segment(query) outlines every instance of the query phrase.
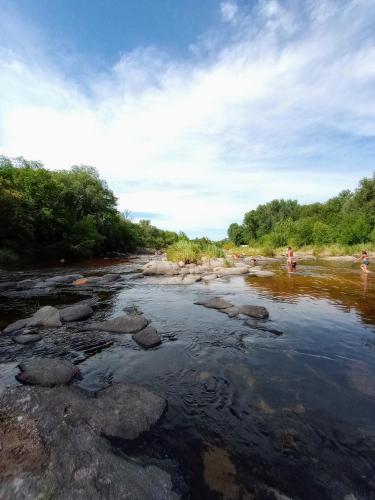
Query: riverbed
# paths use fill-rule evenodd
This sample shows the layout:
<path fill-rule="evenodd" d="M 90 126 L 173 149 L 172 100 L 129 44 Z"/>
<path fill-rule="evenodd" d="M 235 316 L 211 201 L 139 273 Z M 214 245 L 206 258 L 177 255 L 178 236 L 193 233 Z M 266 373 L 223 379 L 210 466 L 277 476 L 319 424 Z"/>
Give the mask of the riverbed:
<path fill-rule="evenodd" d="M 294 273 L 288 273 L 283 262 L 273 263 L 263 267 L 276 273 L 269 277 L 245 276 L 224 277 L 210 282 L 187 285 L 160 284 L 157 277 L 124 280 L 113 288 L 90 289 L 62 287 L 54 295 L 0 297 L 0 328 L 35 311 L 39 306 L 70 304 L 96 295 L 95 321 L 112 318 L 128 310 L 141 311 L 161 335 L 162 345 L 145 351 L 127 335 L 108 336 L 92 331 L 88 322 L 46 330 L 41 341 L 32 345 L 15 344 L 10 335 L 0 335 L 0 362 L 4 367 L 36 355 L 70 359 L 79 366 L 82 376 L 73 383 L 86 391 L 95 392 L 117 382 L 140 384 L 168 400 L 168 409 L 158 426 L 132 443 L 114 439 L 112 444 L 116 453 L 139 460 L 169 463 L 176 490 L 183 498 L 216 499 L 371 499 L 375 497 L 375 274 L 365 275 L 353 264 L 346 262 L 300 261 Z M 83 275 L 118 273 L 131 276 L 142 262 L 102 260 L 58 269 L 46 268 L 0 274 L 0 281 L 78 272 Z M 230 318 L 216 310 L 205 308 L 194 303 L 214 297 L 221 297 L 235 305 L 250 304 L 267 307 L 270 315 L 268 320 L 246 323 L 243 317 Z M 4 370 L 3 384 L 16 384 L 14 376 Z"/>

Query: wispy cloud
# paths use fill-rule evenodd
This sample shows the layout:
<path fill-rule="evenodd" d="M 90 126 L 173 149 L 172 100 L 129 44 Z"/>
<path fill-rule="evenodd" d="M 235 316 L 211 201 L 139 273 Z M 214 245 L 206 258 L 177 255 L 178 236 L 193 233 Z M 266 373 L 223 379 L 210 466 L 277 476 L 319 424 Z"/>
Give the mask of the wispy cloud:
<path fill-rule="evenodd" d="M 221 26 L 209 32 L 195 44 L 195 56 L 186 61 L 174 60 L 154 47 L 139 48 L 123 56 L 107 73 L 80 75 L 80 79 L 66 76 L 56 61 L 41 50 L 42 41 L 33 42 L 39 49 L 29 56 L 18 43 L 16 51 L 10 42 L 0 50 L 0 129 L 0 153 L 43 160 L 50 168 L 65 168 L 75 163 L 95 165 L 118 195 L 121 209 L 161 214 L 157 223 L 166 228 L 186 230 L 189 234 L 200 234 L 208 228 L 216 234 L 234 220 L 240 220 L 244 211 L 275 197 L 290 197 L 306 200 L 324 199 L 347 187 L 354 187 L 359 178 L 372 172 L 375 149 L 375 3 L 371 0 L 309 0 L 305 2 L 279 2 L 272 0 L 259 2 L 251 9 L 245 9 L 232 2 L 221 2 L 220 11 L 223 20 L 229 21 L 223 33 Z"/>

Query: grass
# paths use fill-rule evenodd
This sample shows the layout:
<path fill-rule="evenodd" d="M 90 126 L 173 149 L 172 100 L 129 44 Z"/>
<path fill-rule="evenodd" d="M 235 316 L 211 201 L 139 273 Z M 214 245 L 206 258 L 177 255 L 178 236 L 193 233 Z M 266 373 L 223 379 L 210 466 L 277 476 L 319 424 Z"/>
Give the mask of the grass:
<path fill-rule="evenodd" d="M 186 264 L 193 263 L 200 263 L 203 257 L 216 258 L 224 257 L 224 251 L 218 246 L 212 243 L 204 245 L 186 240 L 180 240 L 167 248 L 166 255 L 168 260 L 174 262 L 178 262 L 182 261 Z"/>
<path fill-rule="evenodd" d="M 360 255 L 363 250 L 370 252 L 375 252 L 375 243 L 366 243 L 364 244 L 349 245 L 335 244 L 328 244 L 320 246 L 311 246 L 293 247 L 293 251 L 313 255 L 317 257 L 352 255 Z M 269 257 L 286 254 L 286 247 L 274 248 L 268 246 L 250 247 L 237 247 L 226 243 L 224 247 L 228 256 L 232 255 L 239 256 L 269 256 Z"/>

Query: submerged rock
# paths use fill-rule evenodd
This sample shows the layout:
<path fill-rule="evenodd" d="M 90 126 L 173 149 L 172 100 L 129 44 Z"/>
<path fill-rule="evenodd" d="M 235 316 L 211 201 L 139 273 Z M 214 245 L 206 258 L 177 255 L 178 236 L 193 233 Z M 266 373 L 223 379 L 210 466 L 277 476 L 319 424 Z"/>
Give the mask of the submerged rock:
<path fill-rule="evenodd" d="M 256 318 L 261 319 L 265 319 L 269 317 L 269 313 L 267 309 L 266 308 L 262 306 L 248 305 L 242 305 L 238 307 L 240 315 L 241 314 L 242 314 Z"/>
<path fill-rule="evenodd" d="M 70 284 L 77 280 L 82 278 L 82 275 L 78 274 L 71 274 L 69 275 L 65 275 L 52 277 L 47 279 L 45 282 L 46 284 L 51 285 L 66 284 Z"/>
<path fill-rule="evenodd" d="M 217 298 L 212 298 L 206 301 L 198 301 L 194 303 L 197 305 L 201 305 L 208 308 L 219 309 L 228 309 L 234 306 L 233 305 L 233 304 L 221 298 L 215 297 Z"/>
<path fill-rule="evenodd" d="M 77 376 L 80 372 L 76 366 L 68 360 L 34 357 L 27 361 L 23 362 L 19 365 L 21 372 L 16 376 L 17 380 L 23 383 L 31 385 L 39 385 L 45 387 L 51 387 L 57 385 L 61 385 L 68 384 L 74 376 Z"/>
<path fill-rule="evenodd" d="M 162 341 L 160 336 L 154 328 L 150 326 L 148 326 L 142 330 L 134 335 L 133 334 L 133 339 L 140 345 L 145 348 L 151 348 L 160 345 Z"/>
<path fill-rule="evenodd" d="M 254 268 L 249 270 L 249 274 L 252 275 L 259 277 L 270 277 L 275 275 L 275 273 L 271 271 L 265 270 L 258 270 Z"/>
<path fill-rule="evenodd" d="M 107 498 L 118 500 L 122 499 L 177 500 L 180 496 L 173 491 L 172 481 L 168 473 L 155 466 L 145 466 L 114 453 L 110 444 L 103 436 L 103 432 L 116 436 L 137 437 L 156 423 L 164 411 L 166 403 L 163 399 L 138 386 L 117 385 L 102 391 L 94 398 L 73 387 L 50 389 L 35 387 L 19 387 L 7 390 L 0 401 L 5 417 L 0 420 L 0 432 L 2 447 L 0 462 L 0 497 L 5 500 L 24 500 L 28 498 L 39 498 L 84 499 L 88 498 L 96 500 Z"/>
<path fill-rule="evenodd" d="M 141 330 L 147 326 L 149 322 L 144 316 L 136 314 L 127 314 L 111 319 L 107 320 L 101 323 L 97 323 L 95 326 L 96 329 L 117 333 L 135 333 Z"/>
<path fill-rule="evenodd" d="M 87 303 L 80 303 L 70 306 L 64 308 L 59 310 L 60 316 L 62 321 L 67 322 L 78 321 L 86 319 L 90 317 L 94 312 L 90 304 L 86 302 Z"/>
<path fill-rule="evenodd" d="M 25 344 L 34 343 L 39 341 L 42 339 L 42 335 L 34 333 L 23 333 L 13 337 L 13 341 L 19 344 Z"/>

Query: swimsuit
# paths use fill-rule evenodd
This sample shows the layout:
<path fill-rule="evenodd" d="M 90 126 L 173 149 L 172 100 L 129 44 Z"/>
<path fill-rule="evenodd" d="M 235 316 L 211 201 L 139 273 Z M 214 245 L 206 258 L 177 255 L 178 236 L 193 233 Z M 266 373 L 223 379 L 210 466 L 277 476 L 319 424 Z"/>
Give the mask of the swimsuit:
<path fill-rule="evenodd" d="M 366 259 L 364 261 L 363 259 L 363 264 L 367 266 L 369 265 L 369 261 L 370 260 Z"/>

